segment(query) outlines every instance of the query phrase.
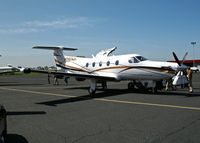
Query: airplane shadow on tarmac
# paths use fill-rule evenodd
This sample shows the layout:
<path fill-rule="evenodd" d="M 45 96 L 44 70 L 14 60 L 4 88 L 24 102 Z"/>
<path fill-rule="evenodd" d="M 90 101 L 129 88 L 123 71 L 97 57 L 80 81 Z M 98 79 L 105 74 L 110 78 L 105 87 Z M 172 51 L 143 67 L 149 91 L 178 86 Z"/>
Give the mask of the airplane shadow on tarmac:
<path fill-rule="evenodd" d="M 90 100 L 94 98 L 101 98 L 106 97 L 117 96 L 122 94 L 129 93 L 129 91 L 127 90 L 119 90 L 115 89 L 115 90 L 108 89 L 106 90 L 105 91 L 100 93 L 96 93 L 96 94 L 92 96 L 90 95 L 77 96 L 70 98 L 56 100 L 44 102 L 36 103 L 37 104 L 43 104 L 49 106 L 56 106 L 57 104 L 61 104 L 68 103 L 77 102 L 81 101 Z M 87 89 L 88 91 L 88 88 L 78 88 L 81 89 Z"/>
<path fill-rule="evenodd" d="M 22 135 L 12 134 L 8 134 L 6 139 L 6 143 L 28 143 L 28 142 L 25 137 L 21 136 Z"/>
<path fill-rule="evenodd" d="M 26 84 L 12 83 L 3 83 L 5 84 L 0 84 L 0 86 L 3 86 L 1 87 L 6 86 L 36 86 L 39 85 L 37 86 L 41 85 L 45 85 L 43 84 Z"/>
<path fill-rule="evenodd" d="M 69 98 L 55 100 L 43 102 L 37 103 L 35 104 L 41 104 L 49 106 L 57 106 L 59 104 L 63 104 L 67 103 L 78 102 L 82 101 L 91 100 L 95 98 L 102 98 L 106 97 L 117 96 L 125 94 L 132 93 L 147 95 L 154 95 L 153 93 L 152 93 L 148 91 L 135 90 L 121 89 L 105 89 L 107 90 L 98 89 L 98 91 L 101 90 L 99 91 L 103 90 L 101 91 L 103 92 L 97 93 L 94 95 L 93 96 L 89 95 L 77 96 Z M 200 93 L 190 93 L 172 92 L 159 92 L 155 94 L 155 95 L 162 96 L 178 96 L 195 97 L 200 96 Z M 84 87 L 80 88 L 78 88 L 79 89 L 84 89 L 88 90 L 88 88 Z M 71 90 L 72 90 L 72 87 L 67 89 Z M 75 89 L 77 89 L 77 88 L 74 88 L 73 89 Z"/>
<path fill-rule="evenodd" d="M 7 116 L 12 116 L 25 115 L 42 115 L 47 113 L 43 111 L 7 111 Z"/>

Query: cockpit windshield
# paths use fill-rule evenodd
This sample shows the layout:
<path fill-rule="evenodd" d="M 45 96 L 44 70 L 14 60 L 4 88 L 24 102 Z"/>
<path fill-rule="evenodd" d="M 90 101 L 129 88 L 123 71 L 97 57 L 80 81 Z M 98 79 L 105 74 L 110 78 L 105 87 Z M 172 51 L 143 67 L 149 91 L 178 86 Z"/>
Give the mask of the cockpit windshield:
<path fill-rule="evenodd" d="M 139 62 L 147 60 L 147 59 L 141 56 L 134 56 L 136 57 L 131 57 L 128 62 L 131 63 L 139 63 Z"/>
<path fill-rule="evenodd" d="M 143 61 L 147 60 L 147 59 L 141 56 L 136 56 L 136 57 L 139 61 Z"/>

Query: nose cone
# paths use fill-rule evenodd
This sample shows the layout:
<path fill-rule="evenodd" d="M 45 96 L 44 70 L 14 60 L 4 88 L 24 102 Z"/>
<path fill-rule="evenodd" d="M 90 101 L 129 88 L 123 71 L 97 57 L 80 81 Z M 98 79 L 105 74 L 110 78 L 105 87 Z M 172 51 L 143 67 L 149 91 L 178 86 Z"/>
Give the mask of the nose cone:
<path fill-rule="evenodd" d="M 182 65 L 185 70 L 186 68 L 187 70 L 188 66 L 184 65 Z"/>

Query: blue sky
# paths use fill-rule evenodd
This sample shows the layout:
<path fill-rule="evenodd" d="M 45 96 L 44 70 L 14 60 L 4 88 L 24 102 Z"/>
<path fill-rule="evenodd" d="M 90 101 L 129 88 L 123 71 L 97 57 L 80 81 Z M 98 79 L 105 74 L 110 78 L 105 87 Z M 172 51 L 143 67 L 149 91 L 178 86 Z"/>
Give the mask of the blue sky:
<path fill-rule="evenodd" d="M 76 52 L 65 52 L 65 55 L 84 55 L 89 57 L 101 50 L 111 48 L 117 45 L 118 49 L 115 51 L 114 55 L 123 54 L 138 53 L 152 60 L 173 60 L 172 51 L 175 51 L 181 60 L 185 52 L 189 51 L 188 59 L 193 58 L 193 51 L 190 42 L 196 40 L 195 51 L 196 58 L 200 58 L 200 8 L 200 0 L 55 0 L 15 0 L 0 0 L 0 54 L 3 55 L 0 59 L 0 66 L 8 64 L 27 66 L 46 66 L 55 65 L 53 59 L 52 51 L 37 50 L 33 50 L 32 47 L 37 45 L 50 46 L 62 46 L 79 48 Z"/>

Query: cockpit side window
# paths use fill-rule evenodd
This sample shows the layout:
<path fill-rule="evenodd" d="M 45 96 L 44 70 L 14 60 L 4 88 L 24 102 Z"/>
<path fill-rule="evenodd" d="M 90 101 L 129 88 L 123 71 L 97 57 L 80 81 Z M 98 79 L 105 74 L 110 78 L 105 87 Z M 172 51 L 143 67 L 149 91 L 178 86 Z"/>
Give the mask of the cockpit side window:
<path fill-rule="evenodd" d="M 147 60 L 147 59 L 141 56 L 136 56 L 136 57 L 139 61 L 143 61 Z"/>
<path fill-rule="evenodd" d="M 128 62 L 131 63 L 138 63 L 140 61 L 134 57 L 131 57 L 131 60 L 130 58 Z"/>

